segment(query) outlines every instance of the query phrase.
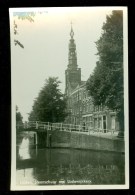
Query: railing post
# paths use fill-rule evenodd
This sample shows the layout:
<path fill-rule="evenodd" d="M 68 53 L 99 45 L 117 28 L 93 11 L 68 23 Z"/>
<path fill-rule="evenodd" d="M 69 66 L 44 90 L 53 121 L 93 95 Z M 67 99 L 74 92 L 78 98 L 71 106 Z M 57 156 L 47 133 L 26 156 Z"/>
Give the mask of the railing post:
<path fill-rule="evenodd" d="M 72 130 L 72 124 L 70 124 L 70 133 Z"/>
<path fill-rule="evenodd" d="M 65 124 L 63 124 L 63 129 L 65 132 Z"/>
<path fill-rule="evenodd" d="M 61 132 L 63 130 L 62 127 L 62 122 L 61 125 Z"/>
<path fill-rule="evenodd" d="M 36 129 L 38 129 L 38 122 L 36 120 Z"/>
<path fill-rule="evenodd" d="M 88 129 L 89 134 L 90 136 L 90 130 L 91 132 L 90 125 Z"/>
<path fill-rule="evenodd" d="M 81 125 L 79 125 L 79 132 L 80 134 L 81 126 Z"/>
<path fill-rule="evenodd" d="M 80 126 L 80 133 L 82 130 L 82 123 Z"/>
<path fill-rule="evenodd" d="M 49 121 L 48 123 L 48 131 L 49 129 Z"/>

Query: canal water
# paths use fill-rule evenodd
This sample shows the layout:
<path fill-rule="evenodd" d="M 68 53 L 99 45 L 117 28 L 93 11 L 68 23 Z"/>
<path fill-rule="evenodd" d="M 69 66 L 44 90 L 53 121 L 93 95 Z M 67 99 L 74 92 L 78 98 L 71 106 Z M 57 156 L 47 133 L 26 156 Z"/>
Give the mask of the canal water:
<path fill-rule="evenodd" d="M 119 153 L 105 152 L 85 150 L 54 148 L 37 149 L 35 145 L 33 145 L 33 136 L 32 134 L 28 136 L 23 135 L 17 139 L 17 158 L 16 171 L 17 185 L 77 185 L 100 185 L 125 184 L 124 159 L 124 154 Z"/>

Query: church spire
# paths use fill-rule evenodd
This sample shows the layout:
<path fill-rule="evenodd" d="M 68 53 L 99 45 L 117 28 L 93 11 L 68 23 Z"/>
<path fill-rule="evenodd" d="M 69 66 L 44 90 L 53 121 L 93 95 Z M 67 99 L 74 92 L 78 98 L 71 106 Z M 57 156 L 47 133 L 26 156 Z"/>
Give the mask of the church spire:
<path fill-rule="evenodd" d="M 65 81 L 66 85 L 65 89 L 65 93 L 67 96 L 71 94 L 76 87 L 81 84 L 81 70 L 82 69 L 78 68 L 77 62 L 76 47 L 76 45 L 74 39 L 74 33 L 72 25 L 72 24 L 71 22 L 71 26 L 70 37 L 69 43 L 68 60 L 68 66 L 66 70 L 65 71 Z"/>
<path fill-rule="evenodd" d="M 72 26 L 72 21 L 71 23 L 71 31 L 70 34 L 72 40 L 74 35 L 74 34 Z"/>
<path fill-rule="evenodd" d="M 77 59 L 76 50 L 76 46 L 73 36 L 74 38 L 74 33 L 72 25 L 72 21 L 71 23 L 71 27 L 70 36 L 71 37 L 69 43 L 69 49 L 68 64 L 68 68 L 71 69 L 77 69 Z"/>

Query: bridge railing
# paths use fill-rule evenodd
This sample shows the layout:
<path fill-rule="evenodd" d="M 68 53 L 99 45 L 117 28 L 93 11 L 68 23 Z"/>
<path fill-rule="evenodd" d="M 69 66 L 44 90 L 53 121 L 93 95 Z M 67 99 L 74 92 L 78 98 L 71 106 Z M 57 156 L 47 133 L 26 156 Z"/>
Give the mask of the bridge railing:
<path fill-rule="evenodd" d="M 24 129 L 33 128 L 37 130 L 43 129 L 44 130 L 56 130 L 63 131 L 80 132 L 86 132 L 90 134 L 94 134 L 96 133 L 100 134 L 105 133 L 113 135 L 115 134 L 115 135 L 119 133 L 119 131 L 114 129 L 115 130 L 111 129 L 110 131 L 110 129 L 92 128 L 89 127 L 84 125 L 67 124 L 63 123 L 55 123 L 45 122 L 35 121 L 31 121 L 23 124 L 22 122 L 21 124 L 17 123 L 17 128 L 19 128 L 23 127 Z"/>

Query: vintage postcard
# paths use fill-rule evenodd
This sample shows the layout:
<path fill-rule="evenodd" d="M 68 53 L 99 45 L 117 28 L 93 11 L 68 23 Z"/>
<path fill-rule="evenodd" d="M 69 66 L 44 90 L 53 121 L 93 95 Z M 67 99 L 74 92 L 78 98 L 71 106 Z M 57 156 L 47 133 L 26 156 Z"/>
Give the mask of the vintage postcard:
<path fill-rule="evenodd" d="M 128 62 L 127 7 L 46 7 L 42 8 L 9 8 L 10 20 L 11 60 L 12 118 L 12 147 L 11 190 L 46 190 L 89 189 L 129 189 L 129 152 L 128 97 Z"/>

